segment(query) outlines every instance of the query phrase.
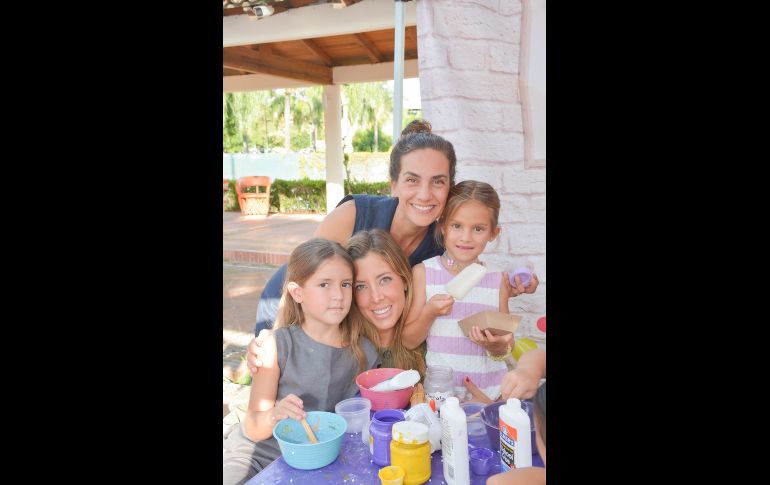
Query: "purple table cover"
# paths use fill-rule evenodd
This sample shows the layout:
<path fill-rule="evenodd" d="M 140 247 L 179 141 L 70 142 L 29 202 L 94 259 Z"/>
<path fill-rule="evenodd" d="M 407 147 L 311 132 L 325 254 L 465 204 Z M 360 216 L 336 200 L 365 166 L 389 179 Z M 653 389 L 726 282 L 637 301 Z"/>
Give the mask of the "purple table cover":
<path fill-rule="evenodd" d="M 335 461 L 325 467 L 314 470 L 300 470 L 290 467 L 281 456 L 246 483 L 249 485 L 262 485 L 285 484 L 308 485 L 322 483 L 376 485 L 381 483 L 378 474 L 381 467 L 372 462 L 372 457 L 367 446 L 361 441 L 361 433 L 346 433 L 341 446 L 340 454 Z M 441 485 L 446 483 L 443 479 L 443 465 L 441 449 L 431 454 L 431 477 L 428 483 L 432 485 Z M 488 477 L 494 474 L 500 473 L 500 457 L 498 452 L 494 452 L 493 460 L 494 464 L 491 469 L 490 474 L 481 476 L 470 473 L 471 484 L 485 485 Z M 533 456 L 533 466 L 544 467 L 543 463 L 538 454 Z"/>

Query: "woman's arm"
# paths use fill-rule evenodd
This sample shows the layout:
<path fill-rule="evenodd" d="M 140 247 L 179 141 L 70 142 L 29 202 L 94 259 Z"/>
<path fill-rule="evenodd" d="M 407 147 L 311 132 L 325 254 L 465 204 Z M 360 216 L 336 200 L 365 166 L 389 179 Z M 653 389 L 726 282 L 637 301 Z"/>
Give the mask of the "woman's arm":
<path fill-rule="evenodd" d="M 542 349 L 536 348 L 528 351 L 521 355 L 515 369 L 508 372 L 503 379 L 501 386 L 502 399 L 506 400 L 510 397 L 525 399 L 533 397 L 537 391 L 539 384 L 541 378 L 545 377 L 546 373 L 546 351 Z"/>
<path fill-rule="evenodd" d="M 351 235 L 355 226 L 356 209 L 354 200 L 349 200 L 332 210 L 321 222 L 314 233 L 312 237 L 318 237 L 338 242 L 344 246 Z"/>
<path fill-rule="evenodd" d="M 266 356 L 266 352 L 263 346 L 266 339 L 272 335 L 272 329 L 262 329 L 257 337 L 254 338 L 249 344 L 247 348 L 247 365 L 250 371 L 253 375 L 259 372 L 259 368 L 263 366 L 263 362 Z"/>
<path fill-rule="evenodd" d="M 425 264 L 419 263 L 413 267 L 413 302 L 402 333 L 402 344 L 410 350 L 416 348 L 425 341 L 436 316 L 450 314 L 454 300 L 450 295 L 435 295 L 426 303 L 425 274 Z"/>
<path fill-rule="evenodd" d="M 546 485 L 546 469 L 541 467 L 536 467 L 528 467 L 513 469 L 506 472 L 490 476 L 485 483 L 488 485 Z"/>
<path fill-rule="evenodd" d="M 254 441 L 264 440 L 272 436 L 272 429 L 279 420 L 289 417 L 298 420 L 306 416 L 301 399 L 293 394 L 287 396 L 279 402 L 275 403 L 280 373 L 278 363 L 277 348 L 273 334 L 262 344 L 263 354 L 263 366 L 260 372 L 253 377 L 248 408 L 244 422 L 244 431 L 247 437 Z"/>

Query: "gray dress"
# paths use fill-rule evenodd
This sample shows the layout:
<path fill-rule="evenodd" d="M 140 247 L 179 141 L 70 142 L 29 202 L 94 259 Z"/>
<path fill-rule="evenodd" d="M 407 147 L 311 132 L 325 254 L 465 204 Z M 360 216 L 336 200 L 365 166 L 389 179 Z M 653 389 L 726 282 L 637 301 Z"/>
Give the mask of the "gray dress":
<path fill-rule="evenodd" d="M 333 412 L 337 402 L 355 396 L 359 390 L 354 380 L 358 373 L 358 363 L 350 348 L 338 348 L 319 343 L 307 336 L 298 324 L 276 329 L 273 333 L 276 341 L 278 360 L 280 371 L 276 402 L 293 393 L 302 399 L 304 411 L 319 410 Z M 256 442 L 249 439 L 243 431 L 241 422 L 230 434 L 224 444 L 223 471 L 223 485 L 244 483 L 281 455 L 280 449 L 274 437 Z M 367 338 L 361 337 L 361 347 L 367 360 L 367 369 L 374 368 L 378 362 L 379 352 Z"/>

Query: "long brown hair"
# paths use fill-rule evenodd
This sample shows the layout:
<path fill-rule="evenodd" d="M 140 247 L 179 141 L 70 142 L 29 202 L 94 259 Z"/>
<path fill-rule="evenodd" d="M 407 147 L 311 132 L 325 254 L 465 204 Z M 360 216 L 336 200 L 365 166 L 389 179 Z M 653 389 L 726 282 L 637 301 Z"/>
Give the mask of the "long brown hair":
<path fill-rule="evenodd" d="M 352 258 L 339 243 L 321 238 L 313 238 L 297 246 L 291 253 L 287 267 L 287 271 L 282 293 L 283 309 L 283 324 L 277 324 L 272 328 L 277 328 L 304 323 L 305 319 L 301 304 L 296 302 L 288 291 L 288 283 L 294 282 L 301 286 L 314 274 L 323 262 L 334 257 L 338 257 L 345 261 L 353 274 L 354 267 Z M 360 320 L 350 318 L 350 312 L 340 324 L 343 337 L 343 346 L 349 346 L 359 364 L 359 373 L 367 369 L 367 362 L 360 343 L 362 328 Z M 356 305 L 354 298 L 351 303 L 351 312 Z"/>
<path fill-rule="evenodd" d="M 490 208 L 492 213 L 491 216 L 491 230 L 495 231 L 498 225 L 498 221 L 500 206 L 500 200 L 498 195 L 494 188 L 488 183 L 474 180 L 465 180 L 451 187 L 447 199 L 446 205 L 444 210 L 438 221 L 438 227 L 434 232 L 434 238 L 438 245 L 443 247 L 444 245 L 442 229 L 445 229 L 447 223 L 453 214 L 465 203 L 469 201 L 474 200 Z"/>
<path fill-rule="evenodd" d="M 449 162 L 449 170 L 450 186 L 454 185 L 456 166 L 456 156 L 452 143 L 440 136 L 432 133 L 432 125 L 426 120 L 412 120 L 402 131 L 399 138 L 393 147 L 390 156 L 389 174 L 391 181 L 396 182 L 400 173 L 401 167 L 401 158 L 405 155 L 413 151 L 421 149 L 433 149 L 443 154 Z"/>
<path fill-rule="evenodd" d="M 375 253 L 382 257 L 395 273 L 402 278 L 405 288 L 405 303 L 403 311 L 395 326 L 394 335 L 389 349 L 393 357 L 394 365 L 399 369 L 416 369 L 421 375 L 425 375 L 425 363 L 422 355 L 419 350 L 411 350 L 405 347 L 402 342 L 402 334 L 413 299 L 413 281 L 410 266 L 402 250 L 393 239 L 389 232 L 379 229 L 374 229 L 356 232 L 347 242 L 346 249 L 353 261 L 366 257 L 371 252 Z M 356 304 L 355 309 L 351 308 L 351 316 L 360 320 L 363 334 L 373 342 L 380 349 L 381 345 L 376 326 L 363 317 Z"/>

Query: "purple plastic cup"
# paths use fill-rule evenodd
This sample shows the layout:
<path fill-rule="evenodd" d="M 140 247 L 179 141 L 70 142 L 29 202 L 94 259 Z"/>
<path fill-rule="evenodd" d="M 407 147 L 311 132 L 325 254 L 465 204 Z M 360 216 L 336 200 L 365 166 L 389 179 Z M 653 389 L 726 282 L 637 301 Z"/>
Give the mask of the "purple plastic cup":
<path fill-rule="evenodd" d="M 488 475 L 490 472 L 494 454 L 492 450 L 482 447 L 469 448 L 469 454 L 470 468 L 473 473 L 477 475 Z"/>
<path fill-rule="evenodd" d="M 497 401 L 487 405 L 482 409 L 481 414 L 482 420 L 485 426 L 489 441 L 490 447 L 493 451 L 499 451 L 500 436 L 499 427 L 499 407 L 506 403 L 503 401 Z"/>
<path fill-rule="evenodd" d="M 509 279 L 512 286 L 515 286 L 515 277 L 519 275 L 521 282 L 524 287 L 528 287 L 531 281 L 532 275 L 531 271 L 526 267 L 521 267 L 516 269 L 509 275 Z"/>
<path fill-rule="evenodd" d="M 483 409 L 484 404 L 479 402 L 465 402 L 460 404 L 467 417 L 467 424 L 468 442 L 470 446 L 487 448 L 489 447 L 488 436 L 487 437 L 486 427 L 483 422 L 480 415 L 475 415 Z"/>

